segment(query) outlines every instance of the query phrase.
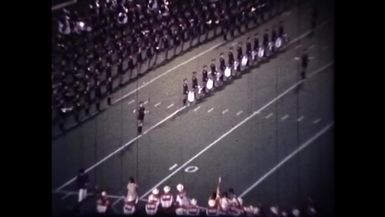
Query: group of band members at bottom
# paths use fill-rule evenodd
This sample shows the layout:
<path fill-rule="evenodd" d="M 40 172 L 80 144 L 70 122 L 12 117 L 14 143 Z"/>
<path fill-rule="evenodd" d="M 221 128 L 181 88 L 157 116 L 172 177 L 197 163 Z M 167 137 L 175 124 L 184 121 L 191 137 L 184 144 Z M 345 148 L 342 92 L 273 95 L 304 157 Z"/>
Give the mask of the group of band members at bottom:
<path fill-rule="evenodd" d="M 267 210 L 262 210 L 260 205 L 255 206 L 251 205 L 244 207 L 242 198 L 238 197 L 235 193 L 233 188 L 229 188 L 227 192 L 220 192 L 221 177 L 219 177 L 218 184 L 216 191 L 212 193 L 208 200 L 208 207 L 200 207 L 194 197 L 190 199 L 185 188 L 182 184 L 176 184 L 176 196 L 171 191 L 171 187 L 167 185 L 163 187 L 163 193 L 159 192 L 158 188 L 154 188 L 149 196 L 145 205 L 145 213 L 150 216 L 159 213 L 170 214 L 174 214 L 178 216 L 196 216 L 201 214 L 203 210 L 207 216 L 216 216 L 220 215 L 233 216 L 242 216 L 240 215 L 255 216 L 282 217 L 317 216 L 317 212 L 311 199 L 308 199 L 308 204 L 304 211 L 294 207 L 290 210 L 281 209 L 277 206 L 273 205 Z M 138 185 L 136 184 L 134 179 L 131 176 L 127 188 L 127 195 L 124 199 L 123 214 L 130 215 L 135 213 L 137 204 L 139 199 L 137 192 Z M 102 191 L 97 200 L 97 207 L 96 209 L 98 213 L 105 213 L 110 209 L 111 205 L 106 191 Z"/>

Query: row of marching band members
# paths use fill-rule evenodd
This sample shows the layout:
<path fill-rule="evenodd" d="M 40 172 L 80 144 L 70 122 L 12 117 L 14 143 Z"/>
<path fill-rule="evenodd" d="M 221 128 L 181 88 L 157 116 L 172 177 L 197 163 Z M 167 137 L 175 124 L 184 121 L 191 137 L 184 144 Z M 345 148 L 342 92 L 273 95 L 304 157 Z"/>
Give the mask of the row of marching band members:
<path fill-rule="evenodd" d="M 239 216 L 243 215 L 261 217 L 261 216 L 276 217 L 291 217 L 308 216 L 312 217 L 317 216 L 317 212 L 314 207 L 311 198 L 308 198 L 309 205 L 303 213 L 299 209 L 294 208 L 289 211 L 284 209 L 282 209 L 275 205 L 271 206 L 268 210 L 262 209 L 261 205 L 254 206 L 252 205 L 244 206 L 242 198 L 238 197 L 235 193 L 233 188 L 229 188 L 228 191 L 220 192 L 221 177 L 219 177 L 218 183 L 216 191 L 212 193 L 208 200 L 208 207 L 201 207 L 197 205 L 197 200 L 188 196 L 187 192 L 182 184 L 177 184 L 176 189 L 177 191 L 175 197 L 171 192 L 171 187 L 166 185 L 163 189 L 163 193 L 160 193 L 157 188 L 153 189 L 147 200 L 145 207 L 146 214 L 150 216 L 155 215 L 160 212 L 170 214 L 174 213 L 178 216 L 197 216 L 201 214 L 201 210 L 204 211 L 207 216 Z M 137 185 L 133 179 L 130 179 L 128 186 L 127 185 L 128 191 L 123 208 L 123 213 L 127 215 L 134 214 L 136 210 L 135 208 L 139 199 L 136 193 Z M 105 213 L 110 205 L 106 191 L 102 191 L 97 201 L 97 213 Z"/>
<path fill-rule="evenodd" d="M 153 189 L 152 193 L 149 195 L 147 203 L 145 207 L 145 212 L 146 210 L 147 215 L 153 215 L 157 214 L 160 207 L 167 212 L 174 211 L 176 215 L 199 215 L 200 211 L 200 207 L 198 207 L 196 199 L 188 197 L 183 185 L 181 184 L 176 185 L 177 193 L 174 201 L 174 196 L 171 192 L 170 193 L 171 189 L 168 185 L 163 188 L 163 194 L 159 195 L 159 191 L 157 188 Z"/>
<path fill-rule="evenodd" d="M 255 34 L 253 42 L 251 41 L 250 37 L 247 38 L 246 45 L 246 53 L 243 52 L 243 43 L 239 42 L 236 48 L 236 56 L 234 56 L 234 48 L 231 46 L 228 52 L 227 64 L 225 58 L 224 53 L 221 53 L 219 59 L 219 67 L 217 67 L 215 63 L 216 59 L 212 59 L 210 66 L 204 65 L 202 71 L 202 79 L 200 84 L 199 84 L 196 71 L 193 71 L 191 89 L 189 89 L 187 79 L 183 79 L 183 105 L 188 105 L 193 102 L 212 92 L 216 88 L 221 86 L 234 77 L 238 77 L 248 67 L 262 63 L 275 54 L 281 51 L 288 43 L 288 37 L 283 28 L 282 22 L 280 22 L 278 26 L 274 25 L 269 36 L 269 30 L 266 29 L 260 41 L 258 33 Z"/>

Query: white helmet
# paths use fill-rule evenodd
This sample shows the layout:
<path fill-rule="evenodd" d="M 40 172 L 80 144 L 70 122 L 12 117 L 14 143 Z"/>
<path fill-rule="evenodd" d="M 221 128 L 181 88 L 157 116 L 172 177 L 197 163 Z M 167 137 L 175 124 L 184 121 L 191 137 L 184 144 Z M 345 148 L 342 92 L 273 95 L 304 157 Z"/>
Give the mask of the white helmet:
<path fill-rule="evenodd" d="M 278 214 L 278 207 L 276 206 L 271 206 L 270 209 L 272 213 L 277 214 Z"/>
<path fill-rule="evenodd" d="M 102 191 L 101 194 L 102 196 L 106 196 L 106 191 Z"/>
<path fill-rule="evenodd" d="M 208 201 L 209 208 L 210 207 L 216 206 L 215 205 L 215 200 L 211 199 Z"/>
<path fill-rule="evenodd" d="M 194 198 L 191 199 L 191 204 L 195 206 L 196 204 L 197 206 L 197 200 Z"/>
<path fill-rule="evenodd" d="M 159 191 L 156 187 L 154 190 L 153 188 L 152 194 L 156 195 L 160 192 Z"/>
<path fill-rule="evenodd" d="M 182 192 L 184 188 L 184 186 L 182 184 L 178 184 L 176 187 L 179 192 Z"/>
<path fill-rule="evenodd" d="M 170 187 L 166 185 L 163 189 L 164 191 L 164 193 L 169 193 L 171 189 Z"/>
<path fill-rule="evenodd" d="M 292 214 L 297 217 L 298 216 L 300 215 L 300 211 L 298 209 L 294 208 L 292 211 Z"/>

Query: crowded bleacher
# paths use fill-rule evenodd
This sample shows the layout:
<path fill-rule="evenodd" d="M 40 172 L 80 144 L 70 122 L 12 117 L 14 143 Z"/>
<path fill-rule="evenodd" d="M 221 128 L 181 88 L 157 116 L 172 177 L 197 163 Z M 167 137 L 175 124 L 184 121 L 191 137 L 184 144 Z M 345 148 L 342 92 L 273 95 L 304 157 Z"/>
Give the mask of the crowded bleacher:
<path fill-rule="evenodd" d="M 111 104 L 110 94 L 153 69 L 169 59 L 181 54 L 185 51 L 221 35 L 226 41 L 248 30 L 251 26 L 255 27 L 281 12 L 290 5 L 291 1 L 245 0 L 227 1 L 197 0 L 188 1 L 178 0 L 116 0 L 95 0 L 82 2 L 54 11 L 53 27 L 52 58 L 53 121 L 65 130 L 66 119 L 72 115 L 76 121 L 81 122 L 80 116 L 87 117 L 92 109 L 96 111 L 103 109 L 103 104 Z M 181 51 L 176 53 L 177 47 Z M 162 62 L 157 60 L 162 58 Z"/>

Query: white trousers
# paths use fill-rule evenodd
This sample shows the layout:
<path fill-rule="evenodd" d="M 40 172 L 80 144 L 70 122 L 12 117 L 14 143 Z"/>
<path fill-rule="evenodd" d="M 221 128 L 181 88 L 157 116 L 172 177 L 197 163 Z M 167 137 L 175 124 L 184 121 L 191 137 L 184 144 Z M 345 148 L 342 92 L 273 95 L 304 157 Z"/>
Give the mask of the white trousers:
<path fill-rule="evenodd" d="M 78 198 L 78 202 L 80 202 L 86 198 L 87 194 L 87 189 L 79 189 Z"/>

